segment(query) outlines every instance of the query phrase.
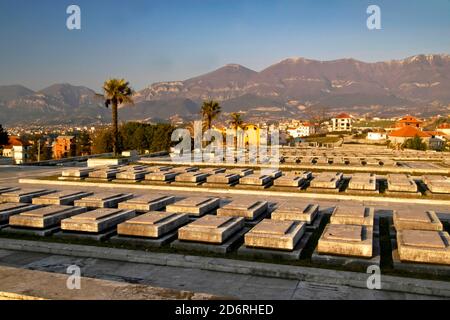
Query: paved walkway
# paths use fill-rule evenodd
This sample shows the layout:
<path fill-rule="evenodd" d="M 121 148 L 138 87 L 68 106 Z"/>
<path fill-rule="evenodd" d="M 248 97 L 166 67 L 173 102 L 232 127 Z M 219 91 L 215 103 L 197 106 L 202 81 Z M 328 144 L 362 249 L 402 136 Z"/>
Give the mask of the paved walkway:
<path fill-rule="evenodd" d="M 0 265 L 28 269 L 65 274 L 68 266 L 73 265 L 80 266 L 83 277 L 95 278 L 137 284 L 141 284 L 164 288 L 207 293 L 220 296 L 228 296 L 240 299 L 286 300 L 319 299 L 436 299 L 430 296 L 354 288 L 347 286 L 325 284 L 292 280 L 201 270 L 197 269 L 162 266 L 88 258 L 71 257 L 67 256 L 5 250 L 0 250 Z"/>

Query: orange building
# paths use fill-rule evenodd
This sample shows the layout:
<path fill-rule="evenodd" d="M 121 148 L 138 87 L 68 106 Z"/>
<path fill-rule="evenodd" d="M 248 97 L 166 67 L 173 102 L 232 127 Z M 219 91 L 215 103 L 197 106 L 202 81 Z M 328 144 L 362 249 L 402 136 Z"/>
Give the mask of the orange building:
<path fill-rule="evenodd" d="M 53 149 L 53 155 L 54 159 L 60 159 L 70 157 L 74 157 L 76 154 L 76 148 L 75 137 L 73 136 L 58 136 L 54 144 Z"/>
<path fill-rule="evenodd" d="M 420 128 L 423 122 L 424 121 L 419 120 L 413 116 L 407 115 L 396 122 L 395 127 L 398 128 L 402 128 L 406 126 L 412 126 L 410 127 Z"/>

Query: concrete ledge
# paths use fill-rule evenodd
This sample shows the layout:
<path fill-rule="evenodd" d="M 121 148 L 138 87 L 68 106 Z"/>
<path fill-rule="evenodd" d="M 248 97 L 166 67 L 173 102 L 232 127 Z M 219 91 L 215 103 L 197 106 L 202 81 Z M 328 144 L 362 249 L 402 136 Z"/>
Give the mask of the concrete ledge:
<path fill-rule="evenodd" d="M 181 187 L 166 185 L 120 184 L 99 183 L 51 180 L 31 179 L 19 179 L 19 183 L 27 184 L 50 185 L 73 186 L 83 187 L 120 188 L 148 190 L 173 191 L 194 192 L 206 192 L 220 194 L 242 194 L 243 191 L 232 188 L 224 189 L 202 187 L 198 188 L 186 187 Z M 313 199 L 332 200 L 340 200 L 381 202 L 404 203 L 411 204 L 411 199 L 405 198 L 376 197 L 364 196 L 356 196 L 340 194 L 336 194 L 296 192 L 287 192 L 264 190 L 266 191 L 256 190 L 246 190 L 244 194 L 261 196 L 263 194 L 266 196 L 270 196 Z M 424 199 L 413 199 L 415 204 L 444 205 L 450 206 L 450 200 Z"/>
<path fill-rule="evenodd" d="M 0 267 L 0 299 L 11 300 L 170 300 L 209 300 L 224 299 L 224 297 L 214 296 L 214 295 L 169 289 L 111 281 L 82 277 L 80 282 L 81 286 L 81 290 L 67 290 L 67 283 L 68 275 L 23 269 L 6 267 Z"/>
<path fill-rule="evenodd" d="M 345 285 L 353 287 L 366 289 L 367 280 L 370 274 L 354 272 L 332 270 L 286 265 L 282 265 L 229 259 L 179 255 L 181 254 L 156 253 L 122 249 L 66 244 L 8 239 L 0 239 L 0 248 L 7 250 L 23 251 L 104 259 L 164 266 L 172 266 L 205 270 L 279 278 L 337 285 Z M 408 278 L 382 275 L 382 290 L 438 296 L 450 298 L 450 286 L 449 282 Z"/>

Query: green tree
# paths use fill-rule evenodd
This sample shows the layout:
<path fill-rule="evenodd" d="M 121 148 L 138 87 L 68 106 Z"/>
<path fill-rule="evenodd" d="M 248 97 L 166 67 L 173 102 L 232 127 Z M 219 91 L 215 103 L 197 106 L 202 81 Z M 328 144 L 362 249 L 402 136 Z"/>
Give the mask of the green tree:
<path fill-rule="evenodd" d="M 0 146 L 3 146 L 8 144 L 9 140 L 9 136 L 7 131 L 3 128 L 1 124 L 0 125 Z"/>
<path fill-rule="evenodd" d="M 102 129 L 104 130 L 99 130 L 94 136 L 92 140 L 92 153 L 95 154 L 109 153 L 113 151 L 113 133 L 112 129 Z"/>
<path fill-rule="evenodd" d="M 406 140 L 402 145 L 402 148 L 408 149 L 419 150 L 427 150 L 427 145 L 417 134 L 414 138 Z"/>
<path fill-rule="evenodd" d="M 212 121 L 217 118 L 221 111 L 221 107 L 219 103 L 216 101 L 211 100 L 203 102 L 201 109 L 202 118 L 204 126 L 204 130 L 206 130 L 211 129 L 212 125 Z"/>
<path fill-rule="evenodd" d="M 85 131 L 83 131 L 76 135 L 76 154 L 77 156 L 84 155 L 90 155 L 91 153 L 92 141 L 89 133 Z"/>
<path fill-rule="evenodd" d="M 113 128 L 112 132 L 113 140 L 113 152 L 116 157 L 119 154 L 120 146 L 119 138 L 118 121 L 118 108 L 119 104 L 133 104 L 132 94 L 133 96 L 133 91 L 128 82 L 123 79 L 108 79 L 104 84 L 103 88 L 105 101 L 105 106 L 108 108 L 110 105 L 112 108 L 112 120 Z"/>

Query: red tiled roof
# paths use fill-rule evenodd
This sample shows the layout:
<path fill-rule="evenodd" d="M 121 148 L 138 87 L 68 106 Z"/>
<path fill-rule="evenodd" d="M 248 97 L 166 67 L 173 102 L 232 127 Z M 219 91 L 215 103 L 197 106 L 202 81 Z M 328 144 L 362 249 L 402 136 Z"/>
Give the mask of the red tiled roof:
<path fill-rule="evenodd" d="M 335 117 L 338 119 L 342 119 L 351 118 L 351 116 L 347 113 L 341 113 L 337 116 Z"/>
<path fill-rule="evenodd" d="M 409 115 L 406 116 L 402 118 L 398 121 L 396 122 L 402 123 L 406 123 L 404 122 L 411 123 L 421 123 L 424 121 L 421 121 L 414 117 Z"/>
<path fill-rule="evenodd" d="M 7 145 L 6 144 L 4 148 L 8 149 L 13 147 L 14 146 L 25 146 L 29 145 L 28 143 L 24 143 L 19 137 L 15 136 L 9 136 L 8 144 Z"/>
<path fill-rule="evenodd" d="M 431 135 L 416 128 L 411 126 L 406 126 L 404 127 L 403 127 L 390 133 L 389 136 L 396 137 L 411 137 L 411 138 L 416 136 L 423 137 L 431 137 Z"/>
<path fill-rule="evenodd" d="M 450 123 L 445 123 L 441 124 L 438 128 L 439 129 L 450 129 Z"/>

